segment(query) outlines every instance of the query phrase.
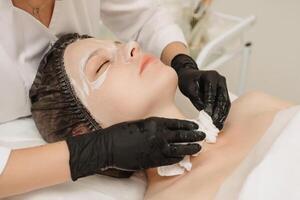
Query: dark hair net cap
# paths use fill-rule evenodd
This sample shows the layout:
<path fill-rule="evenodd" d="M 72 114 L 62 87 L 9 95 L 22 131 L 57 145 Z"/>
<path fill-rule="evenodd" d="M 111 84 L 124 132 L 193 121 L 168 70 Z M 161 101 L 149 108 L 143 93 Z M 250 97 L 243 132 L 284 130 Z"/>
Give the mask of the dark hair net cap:
<path fill-rule="evenodd" d="M 98 123 L 96 122 L 77 96 L 70 82 L 65 70 L 64 61 L 64 52 L 67 46 L 77 40 L 82 39 L 91 38 L 90 36 L 84 35 L 80 35 L 76 33 L 67 34 L 60 37 L 46 54 L 43 58 L 39 66 L 37 74 L 29 93 L 32 105 L 31 109 L 33 118 L 40 133 L 46 142 L 52 142 L 64 140 L 68 137 L 72 137 L 75 135 L 82 134 L 101 129 Z M 104 171 L 99 170 L 99 173 L 115 177 L 129 177 L 133 172 L 123 171 L 115 169 L 109 169 Z"/>

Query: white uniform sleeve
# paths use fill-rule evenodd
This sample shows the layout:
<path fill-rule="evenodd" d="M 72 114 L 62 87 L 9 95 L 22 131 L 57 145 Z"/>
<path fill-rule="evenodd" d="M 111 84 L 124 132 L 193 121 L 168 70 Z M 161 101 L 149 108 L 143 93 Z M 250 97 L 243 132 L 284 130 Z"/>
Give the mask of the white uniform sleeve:
<path fill-rule="evenodd" d="M 100 7 L 101 19 L 105 25 L 115 33 L 117 37 L 124 41 L 134 40 L 138 42 L 144 50 L 160 57 L 162 51 L 166 46 L 168 44 L 175 41 L 186 43 L 183 33 L 177 24 L 176 25 L 164 8 L 155 0 L 102 0 Z"/>
<path fill-rule="evenodd" d="M 7 161 L 8 161 L 11 150 L 11 149 L 4 147 L 0 146 L 0 175 L 1 175 L 5 168 Z"/>

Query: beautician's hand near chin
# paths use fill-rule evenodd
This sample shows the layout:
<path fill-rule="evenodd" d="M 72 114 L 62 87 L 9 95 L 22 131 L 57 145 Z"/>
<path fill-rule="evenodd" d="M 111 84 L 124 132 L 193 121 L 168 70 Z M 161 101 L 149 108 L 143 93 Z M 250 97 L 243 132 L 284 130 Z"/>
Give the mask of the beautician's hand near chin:
<path fill-rule="evenodd" d="M 202 147 L 198 144 L 193 142 L 201 141 L 205 138 L 205 134 L 196 130 L 199 126 L 192 122 L 183 120 L 171 119 L 153 117 L 143 120 L 130 122 L 126 122 L 114 125 L 110 127 L 87 134 L 68 138 L 67 143 L 70 154 L 70 168 L 72 180 L 77 180 L 78 178 L 94 174 L 96 170 L 110 168 L 114 168 L 131 171 L 156 167 L 173 164 L 182 160 L 185 155 L 191 155 L 197 153 Z M 179 143 L 188 143 L 186 144 L 177 144 Z"/>
<path fill-rule="evenodd" d="M 221 75 L 215 71 L 207 71 L 199 70 L 196 63 L 190 56 L 183 54 L 178 54 L 173 58 L 170 65 L 174 68 L 178 75 L 178 84 L 180 89 L 182 93 L 190 99 L 193 104 L 199 111 L 203 109 L 211 116 L 213 121 L 217 128 L 222 129 L 225 120 L 229 112 L 231 104 L 227 88 L 226 81 L 225 77 Z"/>

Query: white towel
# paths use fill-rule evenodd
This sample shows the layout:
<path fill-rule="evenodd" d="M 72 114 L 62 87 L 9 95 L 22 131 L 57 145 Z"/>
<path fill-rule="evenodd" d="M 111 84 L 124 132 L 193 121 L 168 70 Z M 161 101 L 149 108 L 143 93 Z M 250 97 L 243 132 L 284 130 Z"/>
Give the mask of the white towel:
<path fill-rule="evenodd" d="M 300 170 L 299 172 L 300 164 L 300 148 L 299 143 L 300 137 L 299 133 L 300 125 L 300 106 L 296 106 L 291 108 L 284 110 L 277 114 L 276 118 L 277 122 L 274 121 L 268 131 L 270 131 L 266 138 L 270 139 L 270 134 L 275 134 L 271 132 L 278 132 L 274 140 L 263 156 L 262 160 L 250 171 L 250 173 L 245 180 L 242 186 L 238 199 L 243 200 L 280 200 L 284 199 L 293 200 L 300 200 Z M 284 127 L 278 130 L 278 124 Z M 289 118 L 288 123 L 284 122 L 287 117 Z M 289 117 L 292 113 L 294 114 L 292 118 Z"/>
<path fill-rule="evenodd" d="M 197 130 L 204 132 L 206 135 L 205 142 L 210 143 L 215 143 L 218 135 L 219 131 L 215 126 L 210 116 L 202 110 L 199 114 L 198 118 L 194 120 L 190 120 L 195 122 L 199 125 L 199 129 Z M 158 174 L 161 176 L 173 176 L 182 174 L 186 171 L 190 171 L 192 168 L 192 164 L 190 161 L 190 156 L 185 156 L 183 160 L 176 164 L 166 166 L 158 167 Z M 196 156 L 200 153 L 198 153 L 194 155 Z"/>

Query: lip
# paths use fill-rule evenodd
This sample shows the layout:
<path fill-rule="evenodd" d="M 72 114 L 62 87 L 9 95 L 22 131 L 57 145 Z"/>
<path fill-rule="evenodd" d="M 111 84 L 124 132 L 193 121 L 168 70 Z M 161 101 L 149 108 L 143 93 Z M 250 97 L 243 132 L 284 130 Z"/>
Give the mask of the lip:
<path fill-rule="evenodd" d="M 156 59 L 154 56 L 147 54 L 143 56 L 141 60 L 140 69 L 140 74 L 144 71 L 146 67 L 148 67 L 150 63 L 154 62 Z"/>

